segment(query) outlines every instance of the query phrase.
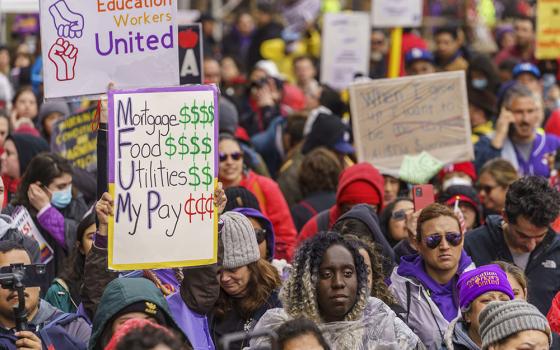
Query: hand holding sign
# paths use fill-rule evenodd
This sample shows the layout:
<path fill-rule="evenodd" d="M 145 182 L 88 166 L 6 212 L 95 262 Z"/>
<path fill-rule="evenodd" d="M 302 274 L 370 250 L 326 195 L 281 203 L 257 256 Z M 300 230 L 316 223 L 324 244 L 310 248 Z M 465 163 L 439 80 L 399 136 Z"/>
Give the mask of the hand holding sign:
<path fill-rule="evenodd" d="M 107 236 L 108 230 L 109 216 L 113 215 L 113 210 L 114 202 L 112 197 L 109 193 L 105 192 L 102 196 L 100 200 L 96 204 L 96 211 L 97 217 L 99 221 L 99 234 L 102 236 Z"/>
<path fill-rule="evenodd" d="M 59 36 L 65 38 L 81 38 L 82 36 L 84 25 L 84 18 L 81 14 L 71 11 L 64 0 L 60 0 L 49 7 L 49 12 L 51 15 Z"/>
<path fill-rule="evenodd" d="M 59 81 L 63 81 L 70 80 L 74 79 L 75 73 L 74 69 L 76 64 L 78 49 L 67 41 L 61 38 L 59 38 L 51 47 L 48 54 L 48 58 L 55 64 L 56 68 L 56 79 Z"/>

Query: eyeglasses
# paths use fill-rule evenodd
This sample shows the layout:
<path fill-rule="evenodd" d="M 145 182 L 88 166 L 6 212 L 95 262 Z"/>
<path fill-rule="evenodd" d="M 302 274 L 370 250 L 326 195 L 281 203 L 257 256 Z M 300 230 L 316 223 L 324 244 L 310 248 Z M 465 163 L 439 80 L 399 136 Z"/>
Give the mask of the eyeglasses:
<path fill-rule="evenodd" d="M 234 152 L 230 154 L 220 152 L 219 155 L 219 161 L 221 162 L 225 162 L 230 156 L 232 160 L 237 161 L 241 159 L 243 155 L 241 152 Z"/>
<path fill-rule="evenodd" d="M 463 235 L 460 233 L 453 232 L 449 232 L 445 234 L 445 238 L 448 243 L 453 246 L 458 246 L 462 241 Z M 431 249 L 435 249 L 439 246 L 443 239 L 444 235 L 431 235 L 426 238 L 425 242 L 427 247 Z"/>
<path fill-rule="evenodd" d="M 478 184 L 476 187 L 478 192 L 483 192 L 487 194 L 490 194 L 493 190 L 494 189 L 500 185 L 489 186 L 491 185 L 484 185 Z"/>
<path fill-rule="evenodd" d="M 267 233 L 266 229 L 257 229 L 255 228 L 254 230 L 256 235 L 257 241 L 258 244 L 262 243 L 266 238 L 266 233 Z"/>

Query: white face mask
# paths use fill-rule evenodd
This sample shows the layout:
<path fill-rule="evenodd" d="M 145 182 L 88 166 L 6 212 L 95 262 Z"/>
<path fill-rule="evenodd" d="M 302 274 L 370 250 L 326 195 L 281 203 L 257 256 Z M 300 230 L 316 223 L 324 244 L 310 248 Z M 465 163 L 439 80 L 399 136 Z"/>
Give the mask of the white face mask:
<path fill-rule="evenodd" d="M 458 177 L 452 177 L 452 178 L 445 180 L 442 185 L 442 190 L 444 191 L 448 189 L 449 187 L 458 185 L 467 186 L 472 186 L 472 181 L 470 178 Z"/>

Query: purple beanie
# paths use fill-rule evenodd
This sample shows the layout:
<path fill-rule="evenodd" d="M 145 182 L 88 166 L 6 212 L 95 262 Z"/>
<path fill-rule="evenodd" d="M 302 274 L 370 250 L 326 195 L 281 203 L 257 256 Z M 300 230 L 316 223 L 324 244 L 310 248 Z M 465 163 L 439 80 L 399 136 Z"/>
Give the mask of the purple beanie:
<path fill-rule="evenodd" d="M 482 266 L 473 270 L 467 271 L 461 275 L 457 284 L 457 287 L 459 291 L 459 300 L 461 310 L 465 310 L 475 299 L 486 292 L 495 291 L 502 292 L 507 295 L 513 300 L 514 298 L 514 294 L 509 282 L 506 274 L 498 265 L 492 264 Z"/>

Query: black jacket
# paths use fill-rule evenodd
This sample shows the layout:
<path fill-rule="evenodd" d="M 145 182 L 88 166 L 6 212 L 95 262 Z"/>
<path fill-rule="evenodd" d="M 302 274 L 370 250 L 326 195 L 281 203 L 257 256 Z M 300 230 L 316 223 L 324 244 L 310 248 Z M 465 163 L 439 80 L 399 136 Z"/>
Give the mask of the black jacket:
<path fill-rule="evenodd" d="M 544 239 L 531 254 L 525 272 L 528 279 L 528 292 L 529 302 L 537 307 L 546 316 L 556 292 L 560 291 L 560 240 L 551 228 Z M 466 233 L 464 248 L 477 266 L 488 264 L 493 261 L 499 260 L 513 263 L 513 257 L 504 239 L 502 225 L 503 219 L 499 216 L 489 216 L 485 225 Z"/>

